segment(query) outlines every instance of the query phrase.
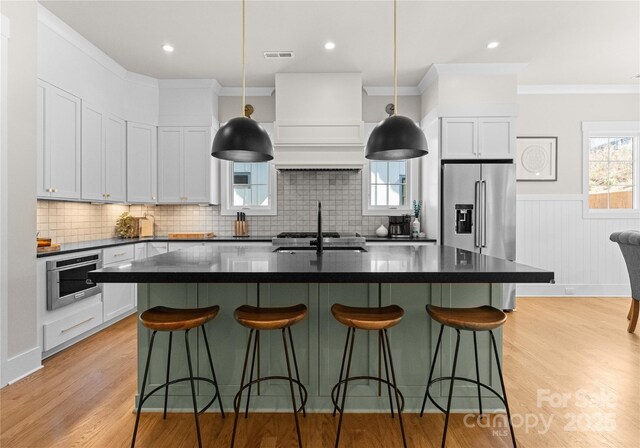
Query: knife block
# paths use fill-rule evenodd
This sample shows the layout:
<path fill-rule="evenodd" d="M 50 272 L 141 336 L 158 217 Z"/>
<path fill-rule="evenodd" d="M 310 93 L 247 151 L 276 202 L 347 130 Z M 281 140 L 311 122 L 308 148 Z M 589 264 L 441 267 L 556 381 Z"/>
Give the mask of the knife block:
<path fill-rule="evenodd" d="M 248 228 L 248 222 L 246 221 L 242 221 L 236 220 L 234 223 L 234 236 L 239 237 L 245 237 L 249 235 Z"/>

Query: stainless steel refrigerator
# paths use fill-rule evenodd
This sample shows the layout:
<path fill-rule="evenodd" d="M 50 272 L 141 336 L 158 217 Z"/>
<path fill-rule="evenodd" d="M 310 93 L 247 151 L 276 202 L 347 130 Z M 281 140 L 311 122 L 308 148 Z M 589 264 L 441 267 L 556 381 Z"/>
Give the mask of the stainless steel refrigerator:
<path fill-rule="evenodd" d="M 516 251 L 516 191 L 515 166 L 511 161 L 507 163 L 442 163 L 441 216 L 441 240 L 443 244 L 500 258 L 515 261 Z M 505 284 L 503 294 L 503 310 L 515 310 L 515 284 Z"/>

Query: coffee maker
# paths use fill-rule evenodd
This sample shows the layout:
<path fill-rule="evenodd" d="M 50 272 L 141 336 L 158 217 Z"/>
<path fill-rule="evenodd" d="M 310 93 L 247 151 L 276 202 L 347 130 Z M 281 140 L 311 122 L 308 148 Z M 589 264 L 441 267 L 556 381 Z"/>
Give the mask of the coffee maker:
<path fill-rule="evenodd" d="M 411 215 L 406 214 L 399 216 L 389 216 L 389 237 L 396 238 L 411 238 Z"/>

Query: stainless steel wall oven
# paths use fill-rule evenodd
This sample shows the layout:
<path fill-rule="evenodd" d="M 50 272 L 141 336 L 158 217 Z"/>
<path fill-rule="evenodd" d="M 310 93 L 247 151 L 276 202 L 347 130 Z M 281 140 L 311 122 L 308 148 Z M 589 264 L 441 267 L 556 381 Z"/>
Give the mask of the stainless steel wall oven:
<path fill-rule="evenodd" d="M 92 296 L 101 293 L 102 289 L 101 285 L 95 284 L 87 277 L 87 272 L 102 268 L 102 256 L 100 252 L 92 255 L 78 256 L 47 262 L 47 310 L 53 310 Z"/>

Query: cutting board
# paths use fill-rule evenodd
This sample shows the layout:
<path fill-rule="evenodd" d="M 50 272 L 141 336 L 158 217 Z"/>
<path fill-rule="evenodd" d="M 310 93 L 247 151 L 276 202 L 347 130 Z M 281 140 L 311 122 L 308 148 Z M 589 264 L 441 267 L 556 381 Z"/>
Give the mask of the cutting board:
<path fill-rule="evenodd" d="M 206 239 L 215 237 L 215 232 L 168 232 L 168 239 Z"/>
<path fill-rule="evenodd" d="M 38 253 L 43 253 L 54 252 L 60 250 L 61 246 L 61 245 L 57 243 L 53 243 L 49 246 L 36 248 Z"/>

